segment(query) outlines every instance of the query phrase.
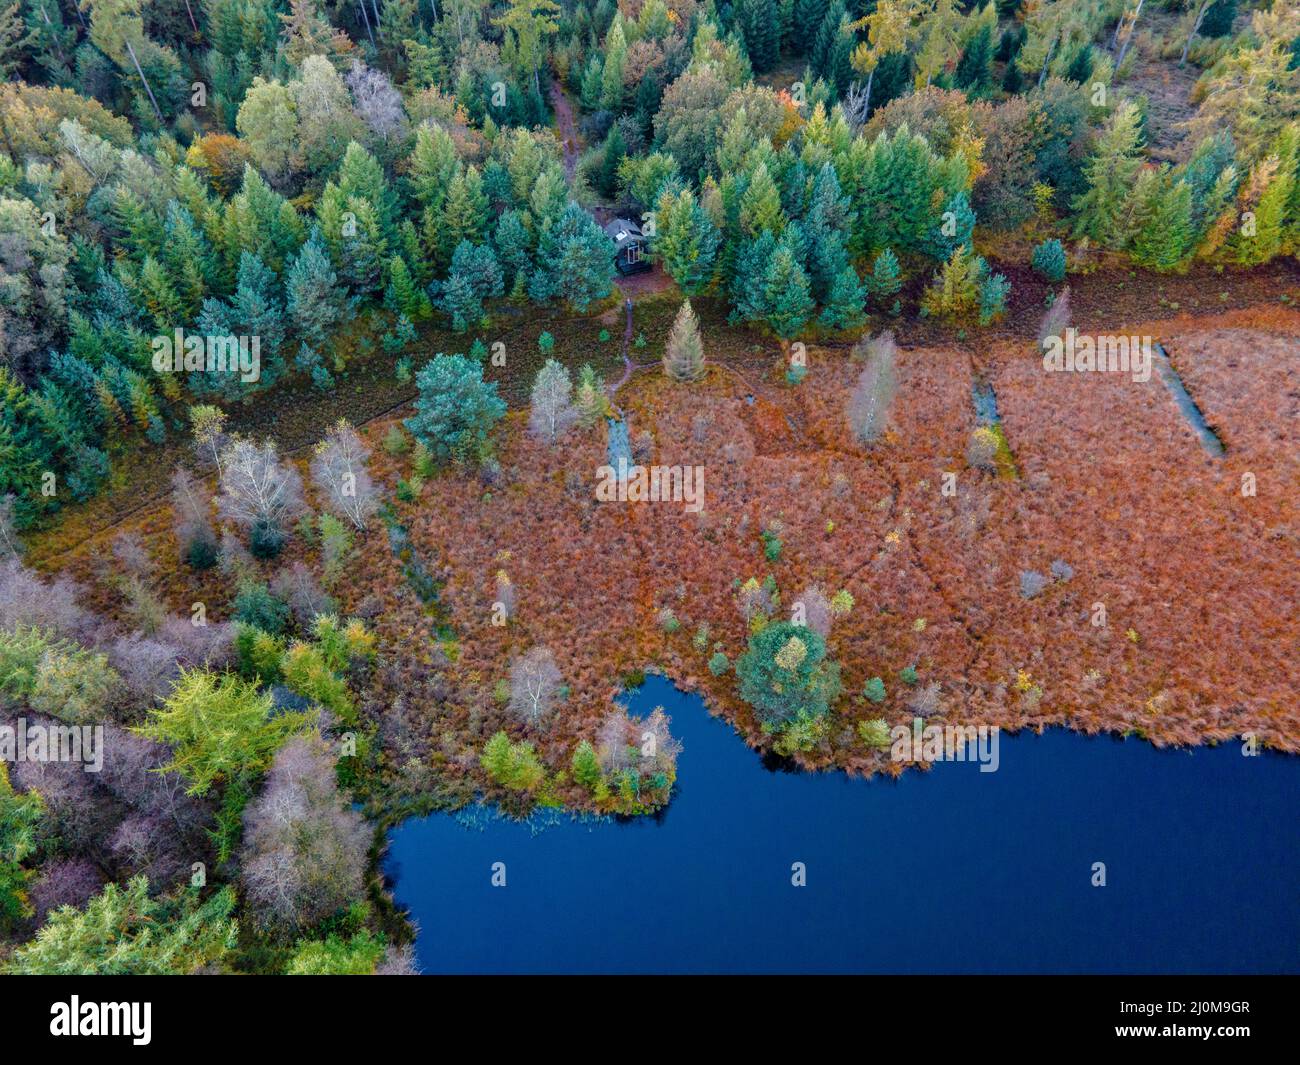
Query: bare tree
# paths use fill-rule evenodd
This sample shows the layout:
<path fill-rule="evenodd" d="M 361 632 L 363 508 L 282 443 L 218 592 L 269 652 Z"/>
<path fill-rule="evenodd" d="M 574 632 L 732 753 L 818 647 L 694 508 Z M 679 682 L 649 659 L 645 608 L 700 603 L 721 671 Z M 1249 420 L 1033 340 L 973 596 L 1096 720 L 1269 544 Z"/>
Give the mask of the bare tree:
<path fill-rule="evenodd" d="M 160 703 L 170 692 L 180 667 L 181 648 L 174 644 L 136 632 L 116 638 L 107 648 L 108 662 L 118 673 L 132 697 L 145 705 Z"/>
<path fill-rule="evenodd" d="M 211 497 L 202 484 L 198 482 L 182 467 L 178 466 L 172 475 L 172 502 L 175 525 L 175 533 L 180 547 L 182 558 L 192 558 L 196 545 L 202 545 L 202 550 L 212 558 L 216 556 L 217 542 L 211 521 Z"/>
<path fill-rule="evenodd" d="M 14 510 L 16 501 L 16 497 L 11 493 L 0 497 L 0 562 L 10 559 L 17 559 L 21 554 L 23 546 L 16 533 L 15 528 Z"/>
<path fill-rule="evenodd" d="M 597 731 L 596 749 L 602 770 L 607 774 L 615 773 L 628 767 L 632 761 L 630 748 L 635 746 L 632 734 L 632 723 L 623 709 L 616 707 L 609 711 Z"/>
<path fill-rule="evenodd" d="M 829 634 L 833 619 L 831 603 L 818 585 L 811 585 L 799 596 L 795 603 L 802 605 L 805 625 L 823 637 Z"/>
<path fill-rule="evenodd" d="M 851 431 L 863 443 L 872 443 L 881 435 L 887 422 L 889 409 L 897 389 L 895 365 L 896 347 L 892 333 L 886 333 L 877 338 L 861 340 L 854 350 L 864 352 L 867 360 L 848 404 L 848 419 Z"/>
<path fill-rule="evenodd" d="M 515 659 L 511 666 L 509 710 L 526 724 L 536 725 L 551 711 L 557 698 L 563 677 L 550 651 L 543 647 L 534 647 L 525 654 Z"/>
<path fill-rule="evenodd" d="M 245 528 L 281 531 L 285 523 L 303 510 L 301 479 L 292 464 L 280 462 L 275 443 L 269 440 L 260 445 L 241 439 L 234 444 L 221 474 L 221 494 L 218 500 L 218 509 L 223 518 Z"/>
<path fill-rule="evenodd" d="M 870 98 L 869 85 L 865 85 L 855 80 L 850 85 L 841 104 L 842 110 L 845 118 L 854 132 L 858 131 L 866 121 L 868 115 Z"/>
<path fill-rule="evenodd" d="M 385 141 L 398 139 L 406 132 L 407 120 L 401 96 L 384 73 L 368 67 L 358 60 L 353 60 L 350 72 L 345 76 L 345 81 L 352 94 L 354 102 L 353 110 L 374 134 Z"/>
<path fill-rule="evenodd" d="M 1038 332 L 1038 338 L 1040 346 L 1049 338 L 1062 335 L 1071 322 L 1070 289 L 1066 285 L 1056 296 L 1052 304 L 1047 310 L 1041 320 Z"/>
<path fill-rule="evenodd" d="M 59 635 L 88 640 L 96 630 L 102 628 L 101 622 L 76 602 L 82 590 L 66 576 L 59 576 L 47 584 L 15 559 L 0 562 L 0 629 L 12 629 L 20 624 L 53 630 Z"/>
<path fill-rule="evenodd" d="M 675 771 L 677 758 L 683 745 L 670 734 L 671 718 L 667 715 L 663 706 L 658 706 L 644 720 L 631 722 L 637 735 L 636 745 L 640 752 L 643 766 L 654 772 L 670 773 Z"/>
<path fill-rule="evenodd" d="M 351 809 L 338 792 L 333 758 L 320 736 L 291 738 L 278 752 L 261 794 L 246 808 L 242 876 L 252 911 L 263 924 L 293 930 L 309 927 L 337 912 L 361 895 L 371 834 L 360 814 Z"/>
<path fill-rule="evenodd" d="M 350 522 L 359 530 L 364 530 L 379 507 L 379 497 L 367 467 L 369 450 L 358 434 L 346 420 L 340 420 L 316 447 L 311 466 L 312 478 L 325 496 L 327 509 Z"/>
<path fill-rule="evenodd" d="M 548 359 L 538 373 L 532 390 L 529 425 L 532 433 L 540 439 L 552 444 L 577 422 L 579 413 L 572 400 L 572 383 L 567 368 L 554 359 Z"/>
<path fill-rule="evenodd" d="M 278 598 L 288 603 L 301 630 L 309 631 L 313 621 L 318 615 L 335 613 L 336 607 L 334 600 L 324 592 L 310 569 L 299 560 L 288 569 L 280 572 L 271 582 L 270 591 Z"/>

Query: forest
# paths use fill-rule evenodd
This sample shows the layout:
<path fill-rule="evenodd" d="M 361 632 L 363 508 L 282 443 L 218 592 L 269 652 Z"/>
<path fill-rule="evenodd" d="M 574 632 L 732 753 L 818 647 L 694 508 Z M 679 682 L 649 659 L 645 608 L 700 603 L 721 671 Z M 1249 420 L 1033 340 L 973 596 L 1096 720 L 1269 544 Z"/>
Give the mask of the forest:
<path fill-rule="evenodd" d="M 1300 290 L 1300 8 L 1279 0 L 411 0 L 0 0 L 0 973 L 413 974 L 411 932 L 377 869 L 386 829 L 406 815 L 489 802 L 517 817 L 554 809 L 605 817 L 651 816 L 671 802 L 679 748 L 666 713 L 633 718 L 610 698 L 654 669 L 695 690 L 755 748 L 803 769 L 891 774 L 889 728 L 919 718 L 1134 734 L 1163 745 L 1220 742 L 1250 729 L 1268 747 L 1299 750 L 1294 496 L 1300 453 L 1294 398 Z M 1036 346 L 1070 328 L 1154 337 L 1226 452 L 1206 457 L 1157 380 L 1043 373 Z M 637 465 L 708 470 L 703 508 L 598 499 L 595 472 L 621 448 Z M 637 225 L 652 269 L 622 277 L 607 223 Z M 24 750 L 36 732 L 96 749 L 100 769 Z M 1187 599 L 1188 573 L 1216 613 Z"/>

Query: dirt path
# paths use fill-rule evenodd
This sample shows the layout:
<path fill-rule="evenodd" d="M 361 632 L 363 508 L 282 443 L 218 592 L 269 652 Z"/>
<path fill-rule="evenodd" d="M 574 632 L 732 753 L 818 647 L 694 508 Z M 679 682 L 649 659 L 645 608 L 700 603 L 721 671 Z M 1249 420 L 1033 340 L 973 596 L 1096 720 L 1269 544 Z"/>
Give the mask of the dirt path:
<path fill-rule="evenodd" d="M 555 112 L 556 125 L 562 145 L 564 169 L 569 183 L 573 180 L 581 147 L 572 105 L 558 79 L 553 79 L 550 88 L 551 101 Z"/>

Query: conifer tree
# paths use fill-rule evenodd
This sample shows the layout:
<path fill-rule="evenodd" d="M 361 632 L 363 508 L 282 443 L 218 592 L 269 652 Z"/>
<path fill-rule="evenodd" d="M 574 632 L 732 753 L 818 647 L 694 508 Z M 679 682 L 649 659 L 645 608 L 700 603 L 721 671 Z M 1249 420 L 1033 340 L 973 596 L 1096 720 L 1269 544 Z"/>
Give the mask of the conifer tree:
<path fill-rule="evenodd" d="M 865 318 L 866 291 L 852 265 L 846 264 L 836 276 L 827 296 L 820 318 L 823 324 L 831 328 L 840 330 L 854 328 L 862 324 Z"/>
<path fill-rule="evenodd" d="M 783 341 L 791 339 L 803 328 L 814 308 L 807 275 L 788 246 L 779 246 L 763 276 L 764 320 Z"/>
<path fill-rule="evenodd" d="M 615 249 L 613 243 L 590 214 L 572 201 L 565 209 L 558 222 L 544 232 L 538 247 L 537 265 L 529 284 L 529 296 L 541 303 L 562 294 L 576 311 L 584 311 L 591 303 L 608 295 L 613 283 Z"/>
<path fill-rule="evenodd" d="M 688 296 L 696 294 L 706 286 L 711 278 L 720 240 L 720 234 L 689 188 L 674 189 L 668 188 L 660 196 L 657 209 L 657 230 L 652 242 L 653 253 L 661 260 L 665 270 Z"/>
<path fill-rule="evenodd" d="M 1085 169 L 1088 190 L 1074 200 L 1073 208 L 1076 213 L 1075 236 L 1087 236 L 1108 248 L 1122 248 L 1128 239 L 1128 204 L 1142 161 L 1140 157 L 1141 137 L 1139 126 L 1140 117 L 1136 104 L 1126 101 L 1117 108 L 1098 140 L 1096 149 Z"/>
<path fill-rule="evenodd" d="M 676 381 L 687 382 L 696 380 L 704 374 L 705 358 L 697 320 L 689 300 L 683 302 L 675 319 L 666 344 L 663 359 L 663 367 L 666 375 Z"/>
<path fill-rule="evenodd" d="M 393 256 L 389 264 L 389 281 L 385 291 L 384 300 L 385 306 L 395 315 L 404 315 L 413 321 L 428 317 L 431 312 L 431 308 L 428 297 L 415 282 L 404 260 L 399 256 Z"/>
<path fill-rule="evenodd" d="M 756 72 L 766 72 L 776 65 L 779 56 L 780 44 L 778 8 L 775 0 L 739 0 L 739 23 L 744 37 L 746 50 Z"/>
<path fill-rule="evenodd" d="M 869 293 L 878 303 L 882 303 L 887 299 L 897 294 L 901 287 L 901 275 L 898 259 L 890 248 L 886 247 L 875 258 L 871 275 L 867 283 Z"/>

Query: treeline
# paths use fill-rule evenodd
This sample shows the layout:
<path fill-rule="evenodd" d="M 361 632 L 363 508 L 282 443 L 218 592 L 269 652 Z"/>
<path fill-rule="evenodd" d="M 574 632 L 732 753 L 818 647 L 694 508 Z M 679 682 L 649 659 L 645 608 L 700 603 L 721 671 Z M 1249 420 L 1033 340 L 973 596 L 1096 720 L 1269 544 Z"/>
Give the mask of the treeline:
<path fill-rule="evenodd" d="M 959 5 L 951 0 L 745 0 L 741 2 L 470 0 L 435 6 L 400 0 L 328 7 L 311 0 L 90 0 L 79 8 L 53 0 L 20 0 L 0 18 L 0 64 L 10 79 L 0 95 L 0 497 L 13 494 L 19 526 L 95 492 L 108 476 L 111 442 L 137 432 L 156 442 L 180 428 L 187 401 L 239 402 L 293 374 L 330 389 L 351 360 L 376 352 L 408 360 L 421 321 L 435 316 L 459 332 L 480 329 L 491 299 L 567 300 L 579 312 L 610 294 L 612 246 L 584 205 L 601 195 L 642 217 L 655 255 L 687 294 L 709 291 L 730 301 L 734 319 L 755 322 L 788 339 L 810 329 L 855 329 L 869 313 L 900 314 L 899 292 L 908 276 L 934 277 L 920 312 L 989 323 L 1001 314 L 1010 285 L 976 253 L 975 231 L 1064 239 L 1068 268 L 1087 268 L 1101 248 L 1157 270 L 1182 270 L 1196 259 L 1247 266 L 1295 250 L 1300 219 L 1295 136 L 1300 16 L 1280 3 L 1233 23 L 1226 4 L 1199 5 L 1187 61 L 1204 63 L 1187 162 L 1154 166 L 1145 158 L 1146 102 L 1123 91 L 1142 9 L 1110 0 Z M 157 373 L 154 341 L 180 330 L 201 336 L 259 338 L 257 379 L 206 369 Z M 588 149 L 570 182 L 547 103 L 553 74 L 581 102 Z M 803 75 L 780 91 L 754 81 L 784 62 Z"/>

